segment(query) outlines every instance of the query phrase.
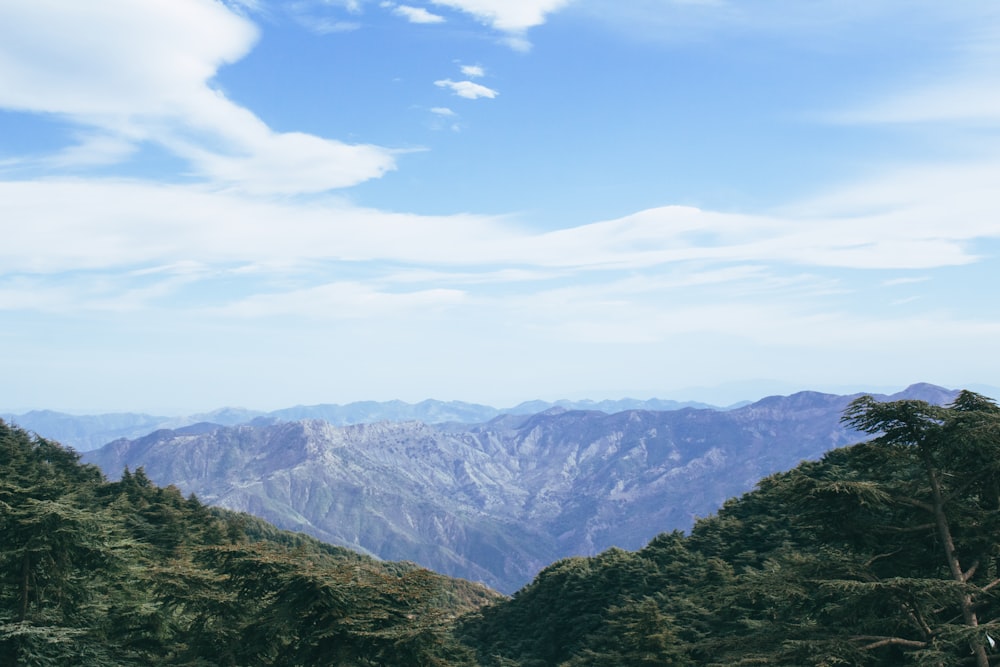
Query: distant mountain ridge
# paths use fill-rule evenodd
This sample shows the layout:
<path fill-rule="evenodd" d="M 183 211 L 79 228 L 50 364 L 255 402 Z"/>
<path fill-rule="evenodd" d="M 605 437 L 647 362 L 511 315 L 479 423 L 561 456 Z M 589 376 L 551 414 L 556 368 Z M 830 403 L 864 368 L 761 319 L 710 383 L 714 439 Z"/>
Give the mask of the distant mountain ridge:
<path fill-rule="evenodd" d="M 790 396 L 774 396 L 728 411 L 688 408 L 667 411 L 627 410 L 613 414 L 557 407 L 532 415 L 503 414 L 481 424 L 393 422 L 339 426 L 316 419 L 235 426 L 202 425 L 188 430 L 161 430 L 135 440 L 121 439 L 83 456 L 113 477 L 141 465 L 157 484 L 173 484 L 211 504 L 252 513 L 279 525 L 390 560 L 411 560 L 442 573 L 483 582 L 509 593 L 530 580 L 541 567 L 566 556 L 593 554 L 613 546 L 638 549 L 659 532 L 689 528 L 696 517 L 714 513 L 725 500 L 750 490 L 760 478 L 861 438 L 839 421 L 844 409 L 854 397 L 802 391 Z M 882 400 L 910 398 L 948 404 L 958 392 L 920 383 Z"/>
<path fill-rule="evenodd" d="M 137 413 L 115 413 L 95 415 L 76 415 L 48 410 L 38 410 L 17 414 L 0 412 L 0 418 L 80 451 L 90 451 L 119 438 L 138 438 L 159 429 L 176 429 L 200 423 L 228 426 L 249 423 L 263 424 L 306 419 L 320 419 L 339 426 L 386 421 L 419 421 L 427 423 L 482 423 L 502 414 L 533 414 L 556 406 L 568 409 L 598 410 L 609 413 L 630 409 L 671 410 L 687 407 L 715 408 L 707 404 L 656 399 L 627 399 L 592 401 L 528 401 L 511 408 L 499 409 L 484 405 L 457 401 L 426 400 L 413 404 L 397 400 L 384 402 L 362 401 L 345 404 L 323 404 L 308 406 L 297 406 L 267 412 L 230 407 L 183 417 L 168 417 Z"/>

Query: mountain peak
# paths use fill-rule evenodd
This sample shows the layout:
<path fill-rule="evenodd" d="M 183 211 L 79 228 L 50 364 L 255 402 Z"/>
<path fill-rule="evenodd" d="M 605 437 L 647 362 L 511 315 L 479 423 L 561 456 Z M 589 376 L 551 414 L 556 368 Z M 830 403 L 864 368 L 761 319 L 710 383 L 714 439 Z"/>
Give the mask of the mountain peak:
<path fill-rule="evenodd" d="M 929 383 L 920 382 L 912 384 L 900 392 L 889 396 L 887 400 L 898 400 L 903 399 L 922 400 L 930 403 L 943 405 L 951 403 L 957 396 L 960 391 L 948 389 Z"/>

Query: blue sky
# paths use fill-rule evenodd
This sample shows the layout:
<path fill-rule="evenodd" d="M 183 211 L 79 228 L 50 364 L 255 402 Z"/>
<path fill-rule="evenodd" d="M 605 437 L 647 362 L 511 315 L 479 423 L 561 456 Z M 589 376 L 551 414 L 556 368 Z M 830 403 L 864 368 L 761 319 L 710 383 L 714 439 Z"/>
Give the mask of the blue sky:
<path fill-rule="evenodd" d="M 505 406 L 529 399 L 634 397 L 693 398 L 721 403 L 806 388 L 833 391 L 893 389 L 921 380 L 951 386 L 1000 385 L 1000 131 L 1000 9 L 993 0 L 952 3 L 893 0 L 428 0 L 143 0 L 0 0 L 0 408 L 182 412 L 232 405 L 256 408 L 374 399 L 457 399 Z"/>

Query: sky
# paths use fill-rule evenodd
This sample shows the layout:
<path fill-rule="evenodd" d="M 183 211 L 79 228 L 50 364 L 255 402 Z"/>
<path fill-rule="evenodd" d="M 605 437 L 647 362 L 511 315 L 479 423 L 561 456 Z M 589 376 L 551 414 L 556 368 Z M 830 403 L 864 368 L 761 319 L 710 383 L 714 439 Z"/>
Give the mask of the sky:
<path fill-rule="evenodd" d="M 0 0 L 0 409 L 182 413 L 230 405 L 261 409 L 362 400 L 460 400 L 506 407 L 528 399 L 654 397 L 727 403 L 797 390 L 878 391 L 924 381 L 955 388 L 1000 384 L 1000 5 L 993 0 L 406 0 Z"/>

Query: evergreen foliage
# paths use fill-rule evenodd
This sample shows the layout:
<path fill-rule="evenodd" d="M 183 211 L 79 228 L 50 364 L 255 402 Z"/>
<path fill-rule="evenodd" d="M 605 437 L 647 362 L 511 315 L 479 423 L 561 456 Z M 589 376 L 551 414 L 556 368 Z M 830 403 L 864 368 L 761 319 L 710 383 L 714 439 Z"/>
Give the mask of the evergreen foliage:
<path fill-rule="evenodd" d="M 699 521 L 690 535 L 662 535 L 638 552 L 611 551 L 591 559 L 569 559 L 551 566 L 511 599 L 468 616 L 458 632 L 478 651 L 481 665 L 576 667 L 584 665 L 842 665 L 873 666 L 924 665 L 942 667 L 1000 664 L 1000 443 L 1000 410 L 990 399 L 964 391 L 948 408 L 910 400 L 879 403 L 867 396 L 854 401 L 844 416 L 845 422 L 874 436 L 870 441 L 828 453 L 823 459 L 762 480 L 754 492 L 727 503 L 716 515 Z"/>
<path fill-rule="evenodd" d="M 249 516 L 206 507 L 172 487 L 156 488 L 140 468 L 109 484 L 72 452 L 0 422 L 0 665 L 172 665 L 194 667 L 263 665 L 586 667 L 729 665 L 989 667 L 1000 663 L 1000 409 L 990 399 L 963 391 L 950 407 L 908 400 L 878 403 L 866 396 L 853 402 L 843 418 L 873 438 L 762 480 L 755 491 L 725 504 L 716 515 L 698 521 L 690 535 L 665 532 L 636 553 L 613 549 L 591 558 L 571 558 L 552 564 L 513 597 L 504 599 L 475 584 L 447 579 L 408 563 L 384 563 L 275 528 Z"/>
<path fill-rule="evenodd" d="M 175 487 L 155 487 L 141 470 L 126 471 L 118 483 L 106 483 L 95 467 L 80 464 L 76 453 L 0 421 L 0 652 L 0 664 L 21 667 L 59 665 L 173 665 L 195 667 L 251 665 L 472 665 L 472 652 L 452 639 L 449 629 L 455 617 L 497 597 L 484 587 L 440 576 L 406 563 L 387 564 L 298 535 L 282 532 L 252 517 L 206 507 L 193 497 L 185 498 Z"/>

